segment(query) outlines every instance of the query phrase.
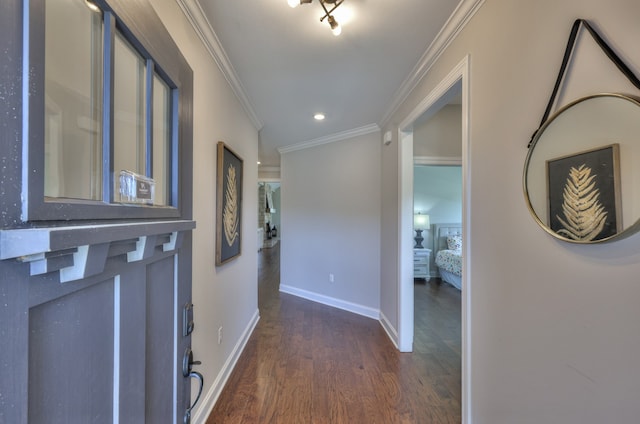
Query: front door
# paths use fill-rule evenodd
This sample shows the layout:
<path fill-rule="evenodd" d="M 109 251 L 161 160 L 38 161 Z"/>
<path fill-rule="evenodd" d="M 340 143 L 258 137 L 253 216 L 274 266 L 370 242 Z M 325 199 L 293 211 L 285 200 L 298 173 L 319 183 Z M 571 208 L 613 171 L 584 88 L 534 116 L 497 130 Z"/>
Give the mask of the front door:
<path fill-rule="evenodd" d="M 61 248 L 50 254 L 29 253 L 31 246 L 24 246 L 25 255 L 0 261 L 0 271 L 3 276 L 0 291 L 5 307 L 1 318 L 8 333 L 3 336 L 2 374 L 13 381 L 10 394 L 0 393 L 0 399 L 22 400 L 21 404 L 3 405 L 0 422 L 42 424 L 101 423 L 181 423 L 188 407 L 190 383 L 183 373 L 183 356 L 190 346 L 189 326 L 191 314 L 184 311 L 191 304 L 190 274 L 191 252 L 189 230 L 194 226 L 190 222 L 159 223 L 152 227 L 157 233 L 130 239 L 115 239 L 95 245 Z M 24 229 L 0 232 L 0 241 L 5 246 L 16 238 L 29 239 Z M 41 235 L 49 231 L 51 243 L 61 229 L 38 229 Z M 87 272 L 93 275 L 66 282 L 68 275 Z M 96 225 L 92 230 L 99 232 L 105 228 Z M 137 226 L 131 225 L 129 231 L 134 232 Z M 38 247 L 38 242 L 32 242 L 31 247 Z M 5 249 L 4 256 L 12 251 Z"/>
<path fill-rule="evenodd" d="M 192 320 L 191 296 L 192 238 L 192 126 L 193 72 L 148 0 L 100 0 L 88 1 L 2 0 L 0 19 L 0 159 L 0 424 L 181 423 L 189 421 L 191 376 L 202 377 L 189 369 Z"/>

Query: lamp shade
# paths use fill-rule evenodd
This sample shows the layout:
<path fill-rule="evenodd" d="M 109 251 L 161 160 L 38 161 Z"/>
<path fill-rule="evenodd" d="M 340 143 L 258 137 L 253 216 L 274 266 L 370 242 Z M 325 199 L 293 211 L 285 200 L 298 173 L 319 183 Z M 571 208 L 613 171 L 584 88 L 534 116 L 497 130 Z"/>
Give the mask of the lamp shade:
<path fill-rule="evenodd" d="M 420 229 L 422 230 L 430 227 L 430 222 L 429 215 L 425 214 L 423 214 L 417 213 L 419 214 L 414 214 L 414 229 Z"/>

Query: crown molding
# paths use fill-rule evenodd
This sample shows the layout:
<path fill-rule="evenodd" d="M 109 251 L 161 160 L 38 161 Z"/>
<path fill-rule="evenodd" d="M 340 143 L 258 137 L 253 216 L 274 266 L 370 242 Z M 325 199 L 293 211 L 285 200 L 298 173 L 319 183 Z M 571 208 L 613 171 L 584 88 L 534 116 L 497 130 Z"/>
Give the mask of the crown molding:
<path fill-rule="evenodd" d="M 376 124 L 371 124 L 365 126 L 337 133 L 307 141 L 291 145 L 278 148 L 278 153 L 283 154 L 318 146 L 335 142 L 341 141 L 355 137 L 369 134 L 380 131 L 380 127 Z"/>
<path fill-rule="evenodd" d="M 445 157 L 423 156 L 415 156 L 414 159 L 414 165 L 425 165 L 448 166 L 462 166 L 462 157 Z"/>
<path fill-rule="evenodd" d="M 205 14 L 197 1 L 189 0 L 175 0 L 189 21 L 209 53 L 216 63 L 247 114 L 254 127 L 259 131 L 264 124 L 257 115 L 251 102 L 226 53 Z"/>
<path fill-rule="evenodd" d="M 280 170 L 280 166 L 265 166 L 259 165 L 259 170 L 265 172 L 279 172 Z"/>
<path fill-rule="evenodd" d="M 281 179 L 279 178 L 260 178 L 259 176 L 258 181 L 258 183 L 266 183 L 264 184 L 270 183 L 277 184 L 281 184 Z"/>
<path fill-rule="evenodd" d="M 486 0 L 462 0 L 447 21 L 434 40 L 397 91 L 393 97 L 392 102 L 387 111 L 380 120 L 380 128 L 386 127 L 392 116 L 424 77 L 442 54 L 454 40 L 484 3 Z"/>

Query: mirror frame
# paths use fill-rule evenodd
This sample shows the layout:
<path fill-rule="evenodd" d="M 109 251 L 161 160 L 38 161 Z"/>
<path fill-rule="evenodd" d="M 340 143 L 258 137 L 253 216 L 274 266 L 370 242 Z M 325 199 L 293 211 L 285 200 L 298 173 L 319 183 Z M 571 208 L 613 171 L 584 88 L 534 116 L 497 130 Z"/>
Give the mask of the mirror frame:
<path fill-rule="evenodd" d="M 565 237 L 552 230 L 549 225 L 542 221 L 532 204 L 529 193 L 528 174 L 530 163 L 534 150 L 545 133 L 545 131 L 553 122 L 565 112 L 575 106 L 586 101 L 603 97 L 612 97 L 621 99 L 629 102 L 638 107 L 640 112 L 640 98 L 628 94 L 612 93 L 599 93 L 579 98 L 569 103 L 561 108 L 543 123 L 537 131 L 528 150 L 524 165 L 523 176 L 523 191 L 526 203 L 530 213 L 538 225 L 546 232 L 555 238 L 559 240 L 576 244 L 597 244 L 609 242 L 622 239 L 632 235 L 640 229 L 640 217 L 631 225 L 625 228 L 613 235 L 600 239 L 587 241 L 581 240 L 577 240 Z"/>

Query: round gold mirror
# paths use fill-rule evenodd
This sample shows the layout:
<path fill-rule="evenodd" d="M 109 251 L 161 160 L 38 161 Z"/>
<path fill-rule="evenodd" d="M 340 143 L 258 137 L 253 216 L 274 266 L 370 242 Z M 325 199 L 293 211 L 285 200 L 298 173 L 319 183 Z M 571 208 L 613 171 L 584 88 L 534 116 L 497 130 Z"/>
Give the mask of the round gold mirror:
<path fill-rule="evenodd" d="M 523 179 L 525 197 L 532 215 L 541 227 L 556 238 L 573 243 L 599 243 L 634 234 L 640 225 L 640 101 L 629 96 L 617 94 L 597 94 L 577 100 L 563 107 L 544 123 L 532 141 L 525 163 Z"/>

